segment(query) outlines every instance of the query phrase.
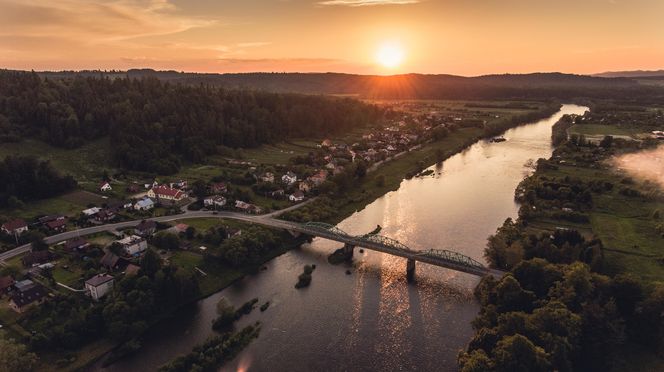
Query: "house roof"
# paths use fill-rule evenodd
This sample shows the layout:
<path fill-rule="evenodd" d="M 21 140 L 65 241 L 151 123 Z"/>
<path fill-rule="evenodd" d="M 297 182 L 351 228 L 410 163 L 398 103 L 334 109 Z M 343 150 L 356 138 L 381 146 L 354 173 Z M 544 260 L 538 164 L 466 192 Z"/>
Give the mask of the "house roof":
<path fill-rule="evenodd" d="M 98 274 L 91 278 L 87 280 L 86 280 L 85 284 L 90 286 L 97 287 L 101 285 L 110 281 L 114 280 L 114 277 L 110 275 L 106 274 Z"/>
<path fill-rule="evenodd" d="M 174 198 L 178 198 L 182 197 L 182 191 L 177 189 L 171 188 L 167 186 L 162 185 L 160 186 L 154 187 L 153 190 L 156 195 L 160 195 L 167 196 Z"/>
<path fill-rule="evenodd" d="M 71 239 L 66 242 L 64 246 L 66 250 L 73 250 L 89 244 L 85 239 L 78 237 L 80 238 L 77 238 Z"/>
<path fill-rule="evenodd" d="M 107 252 L 102 258 L 100 261 L 100 265 L 110 268 L 114 268 L 120 259 L 120 257 L 111 252 Z"/>
<path fill-rule="evenodd" d="M 299 198 L 304 197 L 304 193 L 300 190 L 296 190 L 298 191 L 295 191 L 292 195 L 297 198 Z"/>
<path fill-rule="evenodd" d="M 47 222 L 46 224 L 49 229 L 56 229 L 66 225 L 67 221 L 64 219 L 55 219 L 57 220 L 52 220 Z"/>
<path fill-rule="evenodd" d="M 53 259 L 53 254 L 47 250 L 43 251 L 39 251 L 31 252 L 27 254 L 21 259 L 25 266 L 30 266 L 34 264 L 40 264 L 45 263 Z"/>
<path fill-rule="evenodd" d="M 22 219 L 14 219 L 3 224 L 2 227 L 3 228 L 7 230 L 11 231 L 22 228 L 27 227 L 27 226 L 26 222 Z"/>
<path fill-rule="evenodd" d="M 11 297 L 11 301 L 15 304 L 20 308 L 28 305 L 32 303 L 40 300 L 48 295 L 48 291 L 42 286 L 36 283 L 32 282 L 29 286 L 26 286 L 23 290 L 15 291 Z"/>
<path fill-rule="evenodd" d="M 152 199 L 148 198 L 145 198 L 140 200 L 135 204 L 138 205 L 140 207 L 145 207 L 150 205 L 154 205 L 154 201 Z"/>

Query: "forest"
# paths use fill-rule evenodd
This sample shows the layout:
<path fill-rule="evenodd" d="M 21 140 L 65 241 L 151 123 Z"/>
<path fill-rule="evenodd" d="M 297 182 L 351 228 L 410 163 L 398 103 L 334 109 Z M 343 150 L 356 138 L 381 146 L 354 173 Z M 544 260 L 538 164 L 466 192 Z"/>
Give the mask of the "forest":
<path fill-rule="evenodd" d="M 128 169 L 163 174 L 174 174 L 184 161 L 197 162 L 226 148 L 255 147 L 267 143 L 273 143 L 291 137 L 317 137 L 341 133 L 380 119 L 383 112 L 378 108 L 353 99 L 305 95 L 268 93 L 263 91 L 231 90 L 201 84 L 197 85 L 172 84 L 153 78 L 105 78 L 77 76 L 65 79 L 41 78 L 37 73 L 0 71 L 0 142 L 17 142 L 25 138 L 36 138 L 57 147 L 76 148 L 87 142 L 109 136 L 111 143 L 111 156 L 118 166 Z"/>

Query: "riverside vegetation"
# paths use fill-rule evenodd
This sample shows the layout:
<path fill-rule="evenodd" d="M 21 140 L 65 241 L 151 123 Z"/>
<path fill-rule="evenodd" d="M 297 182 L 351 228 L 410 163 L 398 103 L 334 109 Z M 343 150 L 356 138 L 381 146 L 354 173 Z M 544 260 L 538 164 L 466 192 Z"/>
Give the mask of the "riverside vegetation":
<path fill-rule="evenodd" d="M 554 128 L 553 139 L 557 146 L 551 159 L 538 161 L 536 172 L 522 182 L 515 195 L 521 206 L 518 221 L 508 220 L 487 243 L 486 256 L 491 265 L 509 271 L 499 282 L 490 277 L 484 278 L 475 291 L 482 308 L 473 324 L 476 334 L 458 358 L 461 371 L 550 371 L 660 370 L 664 364 L 664 324 L 660 315 L 664 312 L 664 272 L 661 253 L 662 236 L 657 229 L 663 198 L 661 189 L 646 181 L 634 179 L 616 170 L 610 161 L 616 155 L 638 151 L 656 146 L 656 142 L 648 137 L 651 130 L 661 128 L 664 117 L 658 107 L 640 107 L 600 103 L 582 117 L 564 117 Z M 600 140 L 592 141 L 575 131 L 598 122 L 608 123 Z M 614 138 L 611 134 L 626 127 L 635 133 L 634 138 Z"/>

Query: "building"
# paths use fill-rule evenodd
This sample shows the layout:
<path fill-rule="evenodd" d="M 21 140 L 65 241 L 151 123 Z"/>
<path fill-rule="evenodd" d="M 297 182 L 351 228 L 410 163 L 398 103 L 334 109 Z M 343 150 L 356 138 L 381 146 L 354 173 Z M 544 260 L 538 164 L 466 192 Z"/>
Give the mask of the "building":
<path fill-rule="evenodd" d="M 187 189 L 188 185 L 188 182 L 185 180 L 178 180 L 178 181 L 170 183 L 169 187 L 178 189 L 183 190 Z"/>
<path fill-rule="evenodd" d="M 114 279 L 111 275 L 105 274 L 99 274 L 85 281 L 85 287 L 88 293 L 94 300 L 98 301 L 106 295 L 113 290 L 114 283 Z"/>
<path fill-rule="evenodd" d="M 43 225 L 44 226 L 46 226 L 47 223 L 50 222 L 57 220 L 65 220 L 66 218 L 66 216 L 60 215 L 48 215 L 38 219 L 39 223 Z"/>
<path fill-rule="evenodd" d="M 319 172 L 310 177 L 309 178 L 309 179 L 313 184 L 316 187 L 321 185 L 322 183 L 326 181 L 328 172 L 324 170 L 320 170 Z"/>
<path fill-rule="evenodd" d="M 259 178 L 262 182 L 271 183 L 275 182 L 274 181 L 274 174 L 271 172 L 264 172 Z"/>
<path fill-rule="evenodd" d="M 227 192 L 227 186 L 225 183 L 221 182 L 217 182 L 210 185 L 210 190 L 212 194 L 222 194 Z"/>
<path fill-rule="evenodd" d="M 63 232 L 66 230 L 66 226 L 67 220 L 65 219 L 54 219 L 56 220 L 49 221 L 44 224 L 49 231 L 57 233 Z"/>
<path fill-rule="evenodd" d="M 134 209 L 138 211 L 146 211 L 150 210 L 154 208 L 154 201 L 148 197 L 146 197 L 134 203 Z"/>
<path fill-rule="evenodd" d="M 100 191 L 104 192 L 113 190 L 109 182 L 105 181 L 102 181 L 99 186 Z"/>
<path fill-rule="evenodd" d="M 77 238 L 71 239 L 65 242 L 64 247 L 66 251 L 71 252 L 80 252 L 86 250 L 90 245 L 91 244 L 84 239 L 79 237 Z"/>
<path fill-rule="evenodd" d="M 30 252 L 23 256 L 21 260 L 25 267 L 29 268 L 43 264 L 51 261 L 56 257 L 52 253 L 47 250 L 42 251 L 36 251 Z"/>
<path fill-rule="evenodd" d="M 310 192 L 313 187 L 312 183 L 308 181 L 303 181 L 299 183 L 298 188 L 300 191 L 305 192 Z"/>
<path fill-rule="evenodd" d="M 326 139 L 322 141 L 320 146 L 323 147 L 329 147 L 333 146 L 333 142 L 329 139 Z"/>
<path fill-rule="evenodd" d="M 132 235 L 117 241 L 117 243 L 121 244 L 123 248 L 124 253 L 128 256 L 132 256 L 137 255 L 147 250 L 147 244 L 146 240 L 139 236 L 135 235 Z"/>
<path fill-rule="evenodd" d="M 156 198 L 159 202 L 168 201 L 174 202 L 178 202 L 184 199 L 186 195 L 183 191 L 163 185 L 159 185 L 161 186 L 154 187 L 147 192 L 147 196 L 151 198 Z"/>
<path fill-rule="evenodd" d="M 261 213 L 262 209 L 261 208 L 257 206 L 243 201 L 237 200 L 235 205 L 235 209 L 236 208 L 248 213 L 252 213 L 256 214 Z"/>
<path fill-rule="evenodd" d="M 26 223 L 23 219 L 16 219 L 7 222 L 3 224 L 0 228 L 1 231 L 7 234 L 12 235 L 19 235 L 28 230 L 28 227 Z"/>
<path fill-rule="evenodd" d="M 116 271 L 124 269 L 128 264 L 128 262 L 115 254 L 109 251 L 100 259 L 100 265 L 104 267 L 110 271 Z"/>
<path fill-rule="evenodd" d="M 204 200 L 204 206 L 207 207 L 220 208 L 226 205 L 228 200 L 224 197 L 220 195 L 216 195 L 214 196 L 206 197 Z"/>
<path fill-rule="evenodd" d="M 11 292 L 11 288 L 13 287 L 15 283 L 14 279 L 10 276 L 2 276 L 4 277 L 0 277 L 0 297 Z"/>
<path fill-rule="evenodd" d="M 298 190 L 293 193 L 294 194 L 289 195 L 289 200 L 292 202 L 299 202 L 304 200 L 305 196 L 303 192 L 299 190 Z"/>
<path fill-rule="evenodd" d="M 105 223 L 112 220 L 116 218 L 116 213 L 113 211 L 109 209 L 103 209 L 98 212 L 94 217 L 96 221 L 103 223 Z"/>
<path fill-rule="evenodd" d="M 83 210 L 82 212 L 85 216 L 90 217 L 95 215 L 101 211 L 101 209 L 97 207 L 94 207 Z"/>
<path fill-rule="evenodd" d="M 155 233 L 157 227 L 157 223 L 155 221 L 149 220 L 142 220 L 134 229 L 135 233 L 140 236 L 145 237 L 150 236 Z"/>
<path fill-rule="evenodd" d="M 8 305 L 17 313 L 22 313 L 31 306 L 41 303 L 48 295 L 48 291 L 42 286 L 30 280 L 23 280 L 14 284 L 14 290 L 11 295 L 11 298 Z"/>
<path fill-rule="evenodd" d="M 297 181 L 297 175 L 294 173 L 290 171 L 287 172 L 287 173 L 283 175 L 281 179 L 283 183 L 289 186 L 290 186 L 296 183 Z"/>

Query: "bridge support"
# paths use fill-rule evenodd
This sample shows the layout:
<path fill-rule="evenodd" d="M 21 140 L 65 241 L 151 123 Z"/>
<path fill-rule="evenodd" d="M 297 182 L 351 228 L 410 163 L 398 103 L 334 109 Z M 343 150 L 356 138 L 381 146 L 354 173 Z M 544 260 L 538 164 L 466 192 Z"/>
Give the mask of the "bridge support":
<path fill-rule="evenodd" d="M 291 235 L 292 236 L 296 238 L 300 236 L 301 234 L 300 232 L 292 230 L 287 230 Z"/>
<path fill-rule="evenodd" d="M 343 249 L 344 260 L 350 261 L 352 259 L 355 246 L 351 245 L 352 244 L 345 243 Z"/>
<path fill-rule="evenodd" d="M 415 275 L 416 261 L 412 259 L 408 259 L 406 268 L 407 280 L 409 282 L 413 282 L 415 278 Z"/>

